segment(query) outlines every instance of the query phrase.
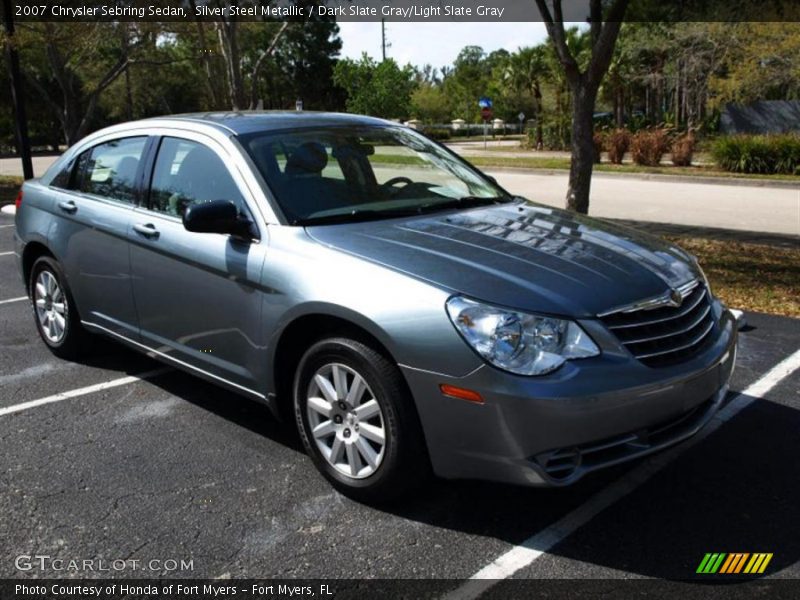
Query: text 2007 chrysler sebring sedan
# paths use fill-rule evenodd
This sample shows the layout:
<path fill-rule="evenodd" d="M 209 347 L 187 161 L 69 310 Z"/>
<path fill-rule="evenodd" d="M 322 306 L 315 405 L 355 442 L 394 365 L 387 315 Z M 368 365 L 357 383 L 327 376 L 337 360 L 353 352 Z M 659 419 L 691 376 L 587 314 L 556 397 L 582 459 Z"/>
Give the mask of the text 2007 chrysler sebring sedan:
<path fill-rule="evenodd" d="M 694 257 L 658 239 L 511 196 L 490 179 L 438 144 L 398 124 L 357 116 L 299 112 L 191 115 L 134 122 L 99 131 L 68 150 L 40 180 L 24 184 L 17 214 L 17 250 L 41 338 L 58 356 L 73 357 L 86 343 L 86 332 L 106 334 L 166 362 L 267 403 L 278 414 L 293 415 L 307 451 L 321 472 L 339 489 L 358 498 L 375 500 L 401 493 L 429 469 L 445 478 L 477 478 L 531 485 L 565 485 L 591 471 L 658 450 L 694 434 L 722 403 L 735 359 L 736 335 L 733 316 L 713 295 Z"/>

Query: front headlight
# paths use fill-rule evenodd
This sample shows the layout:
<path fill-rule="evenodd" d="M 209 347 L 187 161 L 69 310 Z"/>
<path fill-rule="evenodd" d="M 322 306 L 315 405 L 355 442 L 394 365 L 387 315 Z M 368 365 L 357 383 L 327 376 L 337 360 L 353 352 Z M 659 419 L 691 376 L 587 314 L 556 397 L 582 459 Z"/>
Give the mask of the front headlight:
<path fill-rule="evenodd" d="M 455 295 L 447 301 L 447 311 L 450 318 L 463 337 L 483 358 L 496 367 L 521 375 L 542 375 L 557 369 L 568 359 L 591 357 L 599 354 L 599 349 L 578 324 L 572 321 L 524 313 L 487 305 Z"/>

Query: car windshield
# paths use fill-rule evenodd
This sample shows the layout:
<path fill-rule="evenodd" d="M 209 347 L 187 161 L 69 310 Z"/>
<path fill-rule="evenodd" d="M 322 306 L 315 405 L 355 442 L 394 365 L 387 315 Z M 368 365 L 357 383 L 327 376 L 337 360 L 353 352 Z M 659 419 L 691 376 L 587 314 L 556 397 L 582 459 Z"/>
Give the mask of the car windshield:
<path fill-rule="evenodd" d="M 271 189 L 289 222 L 294 225 L 309 225 L 373 220 L 511 201 L 510 197 L 501 188 L 456 157 L 421 134 L 404 127 L 332 127 L 249 134 L 239 138 Z"/>

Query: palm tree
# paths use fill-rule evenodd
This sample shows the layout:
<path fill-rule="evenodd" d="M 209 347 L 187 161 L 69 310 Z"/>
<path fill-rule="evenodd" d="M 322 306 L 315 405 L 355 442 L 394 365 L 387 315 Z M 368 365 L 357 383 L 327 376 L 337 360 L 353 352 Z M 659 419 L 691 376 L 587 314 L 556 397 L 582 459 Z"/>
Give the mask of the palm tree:
<path fill-rule="evenodd" d="M 509 79 L 515 90 L 524 90 L 532 94 L 534 101 L 535 113 L 534 117 L 537 125 L 536 142 L 536 148 L 541 150 L 543 143 L 542 116 L 543 109 L 542 94 L 542 82 L 551 76 L 547 59 L 547 48 L 543 45 L 523 48 L 513 55 L 508 63 Z"/>

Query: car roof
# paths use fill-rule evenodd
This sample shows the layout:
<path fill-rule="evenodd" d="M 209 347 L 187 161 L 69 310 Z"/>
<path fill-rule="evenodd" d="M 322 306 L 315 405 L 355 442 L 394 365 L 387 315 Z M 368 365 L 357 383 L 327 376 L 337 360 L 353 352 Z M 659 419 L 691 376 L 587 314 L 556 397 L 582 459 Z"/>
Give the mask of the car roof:
<path fill-rule="evenodd" d="M 303 111 L 236 111 L 232 112 L 207 112 L 172 115 L 148 119 L 148 121 L 157 122 L 161 120 L 184 121 L 196 123 L 201 122 L 237 135 L 265 131 L 311 127 L 356 126 L 378 126 L 397 125 L 390 121 L 366 116 L 342 113 Z"/>

